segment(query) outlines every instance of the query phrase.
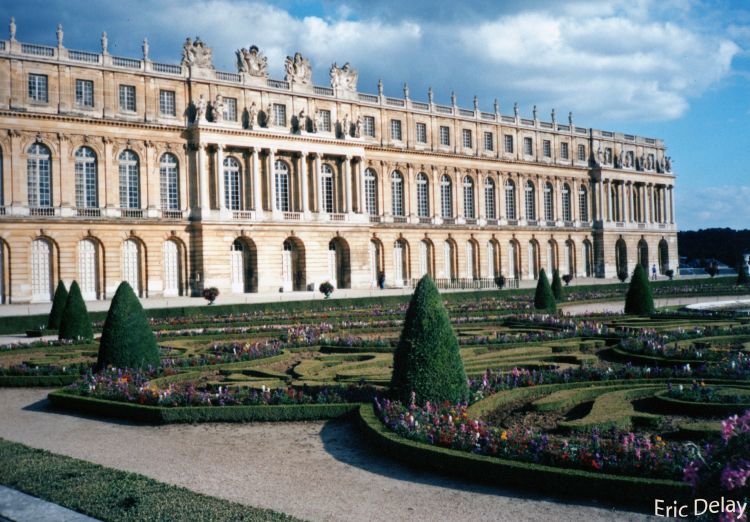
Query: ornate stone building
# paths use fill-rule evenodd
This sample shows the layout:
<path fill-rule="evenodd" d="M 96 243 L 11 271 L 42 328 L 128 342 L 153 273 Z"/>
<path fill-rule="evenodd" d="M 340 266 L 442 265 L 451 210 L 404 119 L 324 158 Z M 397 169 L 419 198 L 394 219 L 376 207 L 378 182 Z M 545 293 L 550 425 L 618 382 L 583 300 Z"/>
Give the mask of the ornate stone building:
<path fill-rule="evenodd" d="M 412 100 L 405 84 L 403 97 L 394 97 L 357 91 L 357 72 L 348 64 L 330 67 L 330 87 L 313 84 L 311 63 L 299 54 L 287 58 L 285 80 L 269 79 L 266 58 L 256 46 L 237 51 L 237 73 L 214 70 L 210 48 L 198 39 L 185 41 L 181 64 L 153 63 L 145 40 L 142 60 L 109 55 L 105 33 L 100 54 L 64 48 L 60 26 L 55 47 L 18 42 L 12 22 L 10 38 L 0 42 L 0 292 L 3 302 L 48 301 L 58 280 L 79 282 L 87 299 L 110 298 L 120 281 L 127 279 L 142 297 L 195 294 L 208 285 L 230 293 L 307 290 L 328 279 L 339 288 L 369 288 L 383 275 L 386 287 L 406 285 L 428 272 L 443 286 L 486 287 L 501 273 L 511 282 L 535 278 L 541 267 L 577 277 L 611 277 L 640 263 L 664 271 L 677 265 L 673 196 L 674 176 L 661 140 L 575 126 L 571 114 L 563 121 L 539 119 L 535 107 L 532 118 L 501 114 L 497 101 L 492 112 L 457 107 L 454 95 L 449 105 Z"/>

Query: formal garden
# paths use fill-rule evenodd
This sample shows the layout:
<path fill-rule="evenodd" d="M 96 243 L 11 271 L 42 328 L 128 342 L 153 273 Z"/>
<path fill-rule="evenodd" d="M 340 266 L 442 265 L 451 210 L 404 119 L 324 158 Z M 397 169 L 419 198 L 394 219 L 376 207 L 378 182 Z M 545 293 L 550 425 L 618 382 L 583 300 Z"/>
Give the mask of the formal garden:
<path fill-rule="evenodd" d="M 349 416 L 362 432 L 361 442 L 404 462 L 479 481 L 552 495 L 651 509 L 655 498 L 747 498 L 750 488 L 750 317 L 727 309 L 704 311 L 654 307 L 654 297 L 746 294 L 747 288 L 730 278 L 650 283 L 639 266 L 627 284 L 564 287 L 557 273 L 549 280 L 542 270 L 536 291 L 518 290 L 439 294 L 429 278 L 422 279 L 411 297 L 202 307 L 144 311 L 127 283 L 120 286 L 107 314 L 88 314 L 76 284 L 59 288 L 51 316 L 0 319 L 0 331 L 28 330 L 28 336 L 58 333 L 58 339 L 0 346 L 0 386 L 59 386 L 48 398 L 56 408 L 151 424 L 309 420 Z M 627 314 L 565 315 L 565 303 L 624 300 Z"/>

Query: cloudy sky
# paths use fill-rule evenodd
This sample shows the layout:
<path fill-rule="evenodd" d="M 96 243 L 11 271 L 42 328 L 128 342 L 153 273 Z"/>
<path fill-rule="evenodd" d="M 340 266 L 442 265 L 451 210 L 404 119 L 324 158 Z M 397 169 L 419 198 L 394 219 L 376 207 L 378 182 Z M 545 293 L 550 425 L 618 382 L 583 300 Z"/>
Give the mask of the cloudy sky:
<path fill-rule="evenodd" d="M 101 31 L 107 30 L 111 54 L 140 57 L 142 37 L 148 37 L 152 60 L 178 63 L 185 37 L 199 35 L 214 51 L 214 64 L 221 70 L 234 71 L 234 49 L 255 44 L 268 56 L 272 77 L 283 78 L 283 57 L 298 50 L 311 59 L 316 83 L 327 85 L 329 64 L 349 62 L 360 71 L 359 91 L 376 92 L 377 79 L 382 78 L 387 95 L 403 96 L 403 82 L 408 82 L 412 99 L 424 100 L 431 85 L 437 102 L 447 103 L 455 90 L 460 106 L 470 107 L 476 94 L 482 109 L 490 111 L 496 97 L 503 113 L 510 114 L 515 101 L 529 118 L 534 103 L 545 120 L 553 107 L 562 118 L 571 110 L 577 125 L 665 139 L 677 173 L 678 225 L 682 229 L 724 226 L 750 229 L 750 51 L 750 2 L 740 0 L 574 0 L 565 2 L 536 0 L 498 1 L 379 0 L 307 1 L 182 0 L 97 2 L 89 0 L 6 0 L 0 3 L 0 21 L 15 16 L 19 41 L 53 44 L 56 23 L 63 23 L 66 48 L 98 50 Z"/>

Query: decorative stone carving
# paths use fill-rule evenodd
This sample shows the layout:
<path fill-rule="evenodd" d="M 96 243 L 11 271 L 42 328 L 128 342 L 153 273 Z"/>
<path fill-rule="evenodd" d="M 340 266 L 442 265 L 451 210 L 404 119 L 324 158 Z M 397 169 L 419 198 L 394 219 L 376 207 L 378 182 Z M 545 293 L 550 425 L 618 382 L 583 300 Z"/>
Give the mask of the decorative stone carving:
<path fill-rule="evenodd" d="M 251 75 L 249 76 L 266 78 L 268 77 L 267 64 L 267 57 L 260 52 L 258 47 L 253 45 L 248 49 L 243 48 L 236 51 L 238 72 Z"/>
<path fill-rule="evenodd" d="M 307 130 L 307 116 L 305 112 L 304 108 L 303 108 L 298 115 L 297 119 L 297 123 L 298 131 L 302 132 L 306 132 Z"/>
<path fill-rule="evenodd" d="M 108 39 L 106 31 L 104 31 L 105 32 L 102 32 L 101 40 L 102 54 L 107 56 L 108 52 Z"/>
<path fill-rule="evenodd" d="M 204 94 L 200 94 L 199 99 L 195 103 L 195 115 L 194 122 L 197 124 L 205 121 L 207 103 Z"/>
<path fill-rule="evenodd" d="M 317 132 L 321 131 L 324 127 L 323 115 L 322 111 L 316 109 L 314 114 L 313 127 L 313 132 Z"/>
<path fill-rule="evenodd" d="M 342 124 L 342 129 L 341 127 L 343 137 L 346 138 L 350 137 L 351 133 L 351 123 L 350 119 L 349 114 L 346 114 L 343 119 Z"/>
<path fill-rule="evenodd" d="M 338 67 L 336 63 L 334 62 L 330 69 L 331 85 L 334 89 L 354 92 L 356 91 L 358 76 L 358 71 L 352 68 L 348 62 L 341 67 Z"/>
<path fill-rule="evenodd" d="M 149 60 L 149 47 L 148 38 L 144 37 L 142 45 L 143 58 L 144 62 Z"/>
<path fill-rule="evenodd" d="M 63 29 L 61 24 L 58 24 L 56 29 L 56 33 L 57 43 L 58 48 L 62 48 L 63 46 L 63 42 L 64 34 Z"/>
<path fill-rule="evenodd" d="M 210 47 L 206 46 L 204 42 L 197 36 L 194 42 L 188 36 L 183 46 L 182 65 L 199 68 L 213 69 L 212 58 L 212 51 Z"/>
<path fill-rule="evenodd" d="M 252 103 L 248 110 L 248 123 L 249 127 L 253 129 L 257 127 L 257 120 L 258 112 L 257 107 L 255 102 Z"/>
<path fill-rule="evenodd" d="M 16 39 L 16 25 L 14 17 L 10 17 L 9 30 L 9 37 L 10 41 L 15 41 Z"/>
<path fill-rule="evenodd" d="M 666 156 L 664 160 L 665 168 L 665 172 L 671 172 L 672 170 L 672 163 L 671 156 Z"/>
<path fill-rule="evenodd" d="M 357 119 L 355 123 L 355 138 L 361 138 L 362 124 L 362 120 L 361 116 L 358 115 Z"/>
<path fill-rule="evenodd" d="M 213 120 L 215 123 L 219 123 L 223 121 L 225 104 L 222 95 L 218 94 L 214 102 L 212 109 Z"/>
<path fill-rule="evenodd" d="M 286 73 L 285 80 L 290 82 L 303 84 L 307 85 L 312 83 L 312 69 L 309 60 L 302 57 L 301 53 L 297 52 L 293 57 L 287 56 L 285 62 L 285 69 Z"/>
<path fill-rule="evenodd" d="M 265 127 L 268 128 L 270 127 L 272 120 L 272 105 L 273 104 L 269 103 L 265 111 Z"/>

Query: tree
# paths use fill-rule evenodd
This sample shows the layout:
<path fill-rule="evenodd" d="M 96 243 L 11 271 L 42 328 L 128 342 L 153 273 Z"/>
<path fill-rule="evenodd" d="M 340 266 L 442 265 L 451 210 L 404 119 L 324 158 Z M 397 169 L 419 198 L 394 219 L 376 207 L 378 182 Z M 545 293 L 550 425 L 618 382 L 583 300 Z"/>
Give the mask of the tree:
<path fill-rule="evenodd" d="M 203 298 L 207 300 L 209 305 L 212 305 L 218 296 L 219 296 L 220 292 L 217 287 L 210 287 L 204 289 L 202 293 Z"/>
<path fill-rule="evenodd" d="M 325 281 L 319 285 L 319 291 L 323 294 L 324 294 L 326 299 L 330 297 L 330 296 L 333 292 L 335 288 L 334 288 L 333 284 L 328 281 Z"/>
<path fill-rule="evenodd" d="M 59 327 L 61 318 L 68 296 L 68 292 L 62 280 L 60 280 L 57 285 L 53 299 L 52 307 L 49 315 L 47 327 L 49 329 L 57 330 Z"/>
<path fill-rule="evenodd" d="M 745 286 L 750 284 L 750 277 L 748 277 L 747 264 L 743 261 L 745 260 L 741 260 L 738 265 L 738 274 L 736 284 L 738 286 Z"/>
<path fill-rule="evenodd" d="M 553 279 L 551 285 L 551 290 L 557 302 L 561 301 L 563 296 L 562 283 L 558 268 L 553 271 Z"/>
<path fill-rule="evenodd" d="M 140 302 L 127 282 L 123 282 L 119 285 L 111 304 L 102 331 L 96 369 L 100 370 L 109 366 L 135 368 L 157 367 L 160 362 L 159 352 L 155 337 L 152 331 Z"/>
<path fill-rule="evenodd" d="M 655 310 L 650 284 L 645 269 L 639 264 L 637 264 L 632 276 L 630 284 L 627 292 L 625 304 L 625 313 L 632 315 L 648 315 L 654 312 Z"/>
<path fill-rule="evenodd" d="M 427 401 L 438 403 L 446 401 L 453 403 L 466 400 L 468 396 L 467 378 L 460 355 L 458 342 L 437 288 L 429 276 L 425 275 L 419 281 L 407 309 L 403 329 L 394 356 L 391 389 L 394 397 L 409 403 L 413 391 L 418 404 L 423 404 Z"/>
<path fill-rule="evenodd" d="M 538 281 L 534 298 L 534 306 L 536 310 L 542 310 L 551 314 L 556 312 L 556 304 L 555 297 L 551 288 L 544 269 L 541 269 L 539 275 Z"/>
<path fill-rule="evenodd" d="M 93 331 L 91 321 L 88 314 L 87 308 L 82 296 L 79 286 L 75 280 L 71 285 L 67 300 L 61 318 L 58 334 L 59 339 L 73 340 L 84 339 L 93 339 Z"/>

